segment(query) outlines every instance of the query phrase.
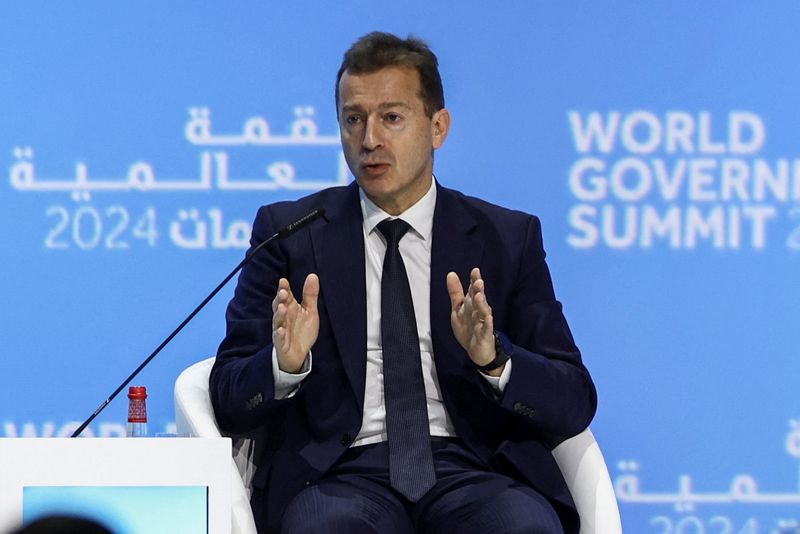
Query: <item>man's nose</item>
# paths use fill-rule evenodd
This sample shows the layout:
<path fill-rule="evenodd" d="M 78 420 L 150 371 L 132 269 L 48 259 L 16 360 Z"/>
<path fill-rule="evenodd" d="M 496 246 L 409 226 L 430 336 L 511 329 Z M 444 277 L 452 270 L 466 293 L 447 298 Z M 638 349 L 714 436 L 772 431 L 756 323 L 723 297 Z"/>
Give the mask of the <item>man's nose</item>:
<path fill-rule="evenodd" d="M 364 136 L 362 143 L 363 148 L 369 151 L 372 151 L 377 149 L 383 147 L 383 139 L 379 121 L 371 118 L 368 118 L 365 125 Z"/>

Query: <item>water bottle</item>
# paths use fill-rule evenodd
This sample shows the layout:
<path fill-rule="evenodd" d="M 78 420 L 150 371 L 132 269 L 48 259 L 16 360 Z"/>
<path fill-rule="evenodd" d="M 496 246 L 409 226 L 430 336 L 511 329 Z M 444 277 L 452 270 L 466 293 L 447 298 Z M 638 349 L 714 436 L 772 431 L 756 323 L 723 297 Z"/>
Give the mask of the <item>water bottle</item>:
<path fill-rule="evenodd" d="M 147 421 L 146 400 L 147 396 L 146 387 L 142 386 L 131 386 L 128 393 L 129 403 L 128 415 L 127 434 L 128 437 L 147 437 Z"/>

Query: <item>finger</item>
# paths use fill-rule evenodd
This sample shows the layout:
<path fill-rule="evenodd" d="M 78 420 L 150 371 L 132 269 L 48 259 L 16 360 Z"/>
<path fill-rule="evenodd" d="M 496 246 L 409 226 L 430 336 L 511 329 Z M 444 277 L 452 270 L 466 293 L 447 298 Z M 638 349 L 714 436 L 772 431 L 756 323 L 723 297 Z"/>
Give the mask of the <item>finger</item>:
<path fill-rule="evenodd" d="M 289 282 L 286 278 L 281 278 L 279 281 L 278 286 L 275 297 L 272 303 L 272 307 L 273 313 L 275 313 L 278 305 L 283 302 L 287 302 L 291 300 L 291 291 L 290 287 Z"/>
<path fill-rule="evenodd" d="M 484 316 L 478 309 L 473 309 L 470 315 L 470 319 L 473 326 L 481 325 L 485 320 Z"/>
<path fill-rule="evenodd" d="M 288 308 L 285 303 L 278 303 L 273 313 L 272 325 L 273 331 L 285 325 Z"/>
<path fill-rule="evenodd" d="M 457 274 L 453 272 L 449 272 L 446 279 L 447 287 L 451 302 L 451 310 L 456 311 L 462 306 L 465 297 L 463 287 Z"/>
<path fill-rule="evenodd" d="M 485 283 L 482 279 L 478 279 L 472 282 L 471 282 L 468 293 L 470 297 L 474 299 L 477 295 L 483 293 L 485 287 Z"/>
<path fill-rule="evenodd" d="M 494 331 L 493 322 L 493 317 L 490 315 L 483 319 L 480 325 L 479 335 L 486 336 L 493 336 Z"/>
<path fill-rule="evenodd" d="M 287 305 L 291 304 L 295 299 L 288 280 L 283 277 L 279 283 L 279 293 L 283 290 L 285 297 L 285 301 Z"/>
<path fill-rule="evenodd" d="M 288 292 L 284 289 L 279 289 L 274 298 L 272 304 L 272 310 L 274 315 L 277 311 L 277 308 L 282 304 L 286 304 L 288 300 Z"/>
<path fill-rule="evenodd" d="M 318 276 L 312 272 L 306 278 L 303 288 L 303 297 L 302 304 L 303 308 L 309 311 L 316 311 L 317 307 L 318 298 L 320 290 L 320 284 Z"/>
<path fill-rule="evenodd" d="M 493 319 L 492 315 L 484 315 L 478 311 L 474 311 L 471 317 L 471 324 L 472 330 L 476 333 L 485 333 L 486 331 L 491 332 L 493 331 Z"/>
<path fill-rule="evenodd" d="M 275 296 L 272 302 L 272 308 L 273 314 L 276 312 L 278 304 L 281 302 L 281 295 L 282 285 L 285 280 L 288 285 L 288 281 L 282 277 L 279 281 Z"/>
<path fill-rule="evenodd" d="M 287 278 L 280 278 L 278 286 L 278 291 L 283 290 L 290 292 L 291 290 L 289 282 Z"/>
<path fill-rule="evenodd" d="M 471 282 L 475 282 L 482 279 L 480 271 L 480 269 L 476 267 L 472 269 L 470 274 Z"/>
<path fill-rule="evenodd" d="M 287 331 L 285 327 L 281 327 L 274 330 L 272 334 L 273 345 L 278 353 L 279 361 L 287 349 Z"/>
<path fill-rule="evenodd" d="M 274 329 L 272 333 L 273 343 L 276 347 L 282 347 L 285 340 L 286 329 L 282 327 L 277 327 L 279 328 Z"/>
<path fill-rule="evenodd" d="M 491 316 L 492 310 L 485 293 L 481 287 L 481 291 L 476 294 L 473 300 L 474 307 L 485 319 L 485 316 Z"/>

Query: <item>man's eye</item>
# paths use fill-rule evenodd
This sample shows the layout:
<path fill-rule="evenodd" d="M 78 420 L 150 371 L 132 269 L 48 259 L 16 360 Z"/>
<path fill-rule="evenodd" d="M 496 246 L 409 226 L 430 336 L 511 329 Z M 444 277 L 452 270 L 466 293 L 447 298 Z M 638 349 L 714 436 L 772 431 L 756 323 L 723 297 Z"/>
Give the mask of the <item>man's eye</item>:
<path fill-rule="evenodd" d="M 401 116 L 397 114 L 393 113 L 391 113 L 386 115 L 386 120 L 391 123 L 395 123 L 400 121 L 401 120 Z"/>
<path fill-rule="evenodd" d="M 360 117 L 357 115 L 350 115 L 346 117 L 346 122 L 351 125 L 354 125 L 360 122 Z"/>

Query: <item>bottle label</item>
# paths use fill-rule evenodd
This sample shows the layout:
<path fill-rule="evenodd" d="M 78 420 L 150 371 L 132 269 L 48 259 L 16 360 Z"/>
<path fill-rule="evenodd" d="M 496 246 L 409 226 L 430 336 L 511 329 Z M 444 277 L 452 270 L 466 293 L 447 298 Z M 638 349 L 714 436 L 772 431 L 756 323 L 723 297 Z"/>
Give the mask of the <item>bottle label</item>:
<path fill-rule="evenodd" d="M 146 406 L 144 400 L 132 399 L 129 404 L 128 419 L 128 423 L 146 423 L 147 419 Z"/>

